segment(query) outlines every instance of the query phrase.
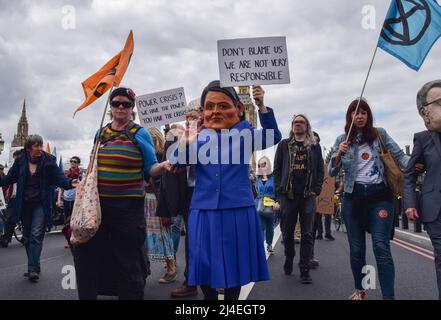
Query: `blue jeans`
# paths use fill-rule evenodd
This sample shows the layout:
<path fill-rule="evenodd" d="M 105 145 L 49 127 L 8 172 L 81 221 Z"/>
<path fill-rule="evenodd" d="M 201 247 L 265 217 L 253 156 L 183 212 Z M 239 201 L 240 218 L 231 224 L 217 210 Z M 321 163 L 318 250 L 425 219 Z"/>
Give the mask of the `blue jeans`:
<path fill-rule="evenodd" d="M 174 254 L 176 257 L 176 253 L 177 253 L 180 241 L 181 233 L 181 227 L 182 215 L 178 215 L 173 218 L 173 223 L 171 227 L 171 233 L 174 249 Z"/>
<path fill-rule="evenodd" d="M 29 204 L 31 203 L 24 203 L 22 210 L 23 235 L 25 242 L 25 246 L 28 259 L 28 272 L 40 272 L 40 258 L 43 245 L 43 241 L 45 233 L 45 229 L 46 225 L 45 216 L 41 203 Z"/>
<path fill-rule="evenodd" d="M 356 289 L 363 290 L 362 282 L 364 275 L 361 270 L 366 264 L 366 245 L 365 228 L 363 225 L 363 217 L 360 208 L 364 208 L 367 216 L 366 224 L 369 228 L 372 237 L 373 249 L 376 260 L 379 280 L 384 299 L 395 299 L 394 289 L 395 271 L 390 246 L 390 239 L 394 221 L 394 215 L 393 206 L 391 201 L 382 200 L 378 201 L 382 194 L 387 194 L 391 192 L 382 184 L 378 185 L 369 185 L 355 184 L 354 189 L 352 194 L 343 196 L 342 213 L 346 225 L 348 238 L 350 249 L 350 261 Z M 363 205 L 358 203 L 353 206 L 355 198 L 362 201 Z"/>
<path fill-rule="evenodd" d="M 274 229 L 275 215 L 271 216 L 264 216 L 259 214 L 261 225 L 262 232 L 263 236 L 262 236 L 266 241 L 267 245 L 272 245 L 274 234 Z"/>

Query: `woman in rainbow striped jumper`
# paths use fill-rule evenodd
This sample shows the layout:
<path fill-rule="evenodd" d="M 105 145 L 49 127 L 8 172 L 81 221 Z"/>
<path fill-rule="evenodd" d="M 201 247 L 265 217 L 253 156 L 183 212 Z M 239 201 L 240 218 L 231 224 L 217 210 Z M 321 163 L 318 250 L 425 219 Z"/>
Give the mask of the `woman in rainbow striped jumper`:
<path fill-rule="evenodd" d="M 119 87 L 110 94 L 110 114 L 112 121 L 99 131 L 96 138 L 100 141 L 98 156 L 98 185 L 102 215 L 102 222 L 96 235 L 88 242 L 77 247 L 75 257 L 79 299 L 96 299 L 98 294 L 106 294 L 98 285 L 98 278 L 103 276 L 100 265 L 104 262 L 105 268 L 113 271 L 111 276 L 117 276 L 115 292 L 120 299 L 143 299 L 145 283 L 148 275 L 147 258 L 145 244 L 145 235 L 146 225 L 144 217 L 144 180 L 151 176 L 156 176 L 166 170 L 170 170 L 170 164 L 166 162 L 158 163 L 151 137 L 147 130 L 133 123 L 135 99 L 135 94 L 131 89 Z M 99 279 L 110 282 L 114 279 Z"/>

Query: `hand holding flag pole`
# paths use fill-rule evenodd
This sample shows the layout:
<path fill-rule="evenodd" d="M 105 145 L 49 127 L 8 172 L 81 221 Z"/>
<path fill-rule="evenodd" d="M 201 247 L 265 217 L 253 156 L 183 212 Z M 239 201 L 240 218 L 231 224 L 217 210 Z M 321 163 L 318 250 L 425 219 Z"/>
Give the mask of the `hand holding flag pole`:
<path fill-rule="evenodd" d="M 100 131 L 103 125 L 108 106 L 111 93 L 115 86 L 119 86 L 130 62 L 131 57 L 133 53 L 134 47 L 133 32 L 131 30 L 128 36 L 124 47 L 121 52 L 120 52 L 105 64 L 101 69 L 82 82 L 83 89 L 85 96 L 85 100 L 81 106 L 76 109 L 74 116 L 79 111 L 85 108 L 99 98 L 107 91 L 110 89 L 101 121 L 100 127 Z M 98 138 L 93 147 L 87 173 L 89 173 L 92 168 L 93 163 L 95 159 L 99 144 L 99 140 Z"/>

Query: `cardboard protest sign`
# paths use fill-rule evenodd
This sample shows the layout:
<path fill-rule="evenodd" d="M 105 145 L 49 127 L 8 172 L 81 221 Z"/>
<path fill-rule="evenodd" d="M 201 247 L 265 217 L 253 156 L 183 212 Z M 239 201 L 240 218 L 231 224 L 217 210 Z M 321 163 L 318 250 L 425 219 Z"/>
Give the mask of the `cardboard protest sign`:
<path fill-rule="evenodd" d="M 166 124 L 183 121 L 185 120 L 186 101 L 183 87 L 144 95 L 136 97 L 136 101 L 140 123 L 144 128 L 159 127 Z"/>
<path fill-rule="evenodd" d="M 317 207 L 316 212 L 323 214 L 334 214 L 334 201 L 333 203 L 335 188 L 335 178 L 329 176 L 327 170 L 325 170 L 325 174 L 321 193 L 317 198 Z"/>
<path fill-rule="evenodd" d="M 225 87 L 232 86 L 252 85 L 283 84 L 290 83 L 289 68 L 286 41 L 286 37 L 266 37 L 262 38 L 254 38 L 223 40 L 218 40 L 218 55 L 221 86 Z"/>
<path fill-rule="evenodd" d="M 2 188 L 0 188 L 0 210 L 2 210 L 6 209 L 6 204 Z"/>

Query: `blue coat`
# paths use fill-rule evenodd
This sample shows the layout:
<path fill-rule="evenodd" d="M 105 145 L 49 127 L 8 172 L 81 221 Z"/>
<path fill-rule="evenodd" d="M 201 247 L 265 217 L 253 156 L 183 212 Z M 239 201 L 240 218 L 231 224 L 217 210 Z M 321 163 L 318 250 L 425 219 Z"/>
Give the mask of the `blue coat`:
<path fill-rule="evenodd" d="M 272 109 L 268 108 L 268 113 L 258 112 L 262 129 L 256 129 L 246 120 L 241 121 L 229 130 L 216 131 L 212 130 L 202 130 L 195 144 L 187 148 L 186 152 L 198 154 L 196 161 L 196 182 L 190 209 L 204 209 L 208 210 L 241 208 L 255 205 L 249 175 L 249 162 L 253 151 L 262 150 L 277 144 L 281 139 L 281 134 L 278 128 Z M 170 161 L 175 164 L 188 165 L 189 163 L 176 146 Z M 206 155 L 211 161 L 206 161 L 201 155 Z M 224 141 L 228 141 L 228 148 L 223 147 Z M 216 155 L 210 153 L 213 149 L 218 151 Z M 229 160 L 226 165 L 224 160 L 227 156 Z M 228 136 L 233 137 L 228 140 Z M 238 138 L 240 136 L 247 138 Z"/>
<path fill-rule="evenodd" d="M 45 152 L 43 152 L 40 170 L 40 184 L 41 200 L 47 224 L 51 227 L 52 225 L 51 203 L 53 199 L 53 186 L 57 186 L 66 189 L 71 189 L 71 179 L 65 177 L 63 172 L 57 165 L 55 157 Z M 21 220 L 25 182 L 28 168 L 28 157 L 25 151 L 23 149 L 21 152 L 6 176 L 0 179 L 0 186 L 11 185 L 17 182 L 17 191 L 13 206 L 14 209 L 11 216 L 12 221 L 16 222 Z"/>
<path fill-rule="evenodd" d="M 263 185 L 262 177 L 258 177 L 257 181 L 256 182 L 256 189 L 258 194 L 256 198 L 256 200 L 265 196 L 269 197 L 272 199 L 276 199 L 275 192 L 274 182 L 274 178 L 271 174 L 271 176 L 269 176 L 267 182 Z"/>
<path fill-rule="evenodd" d="M 257 196 L 255 200 L 255 203 L 257 210 L 260 210 L 259 205 L 259 201 L 263 201 L 263 197 L 268 197 L 274 200 L 276 199 L 275 189 L 274 182 L 274 178 L 271 174 L 265 184 L 263 183 L 262 178 L 261 176 L 258 177 L 256 182 L 256 186 Z"/>

